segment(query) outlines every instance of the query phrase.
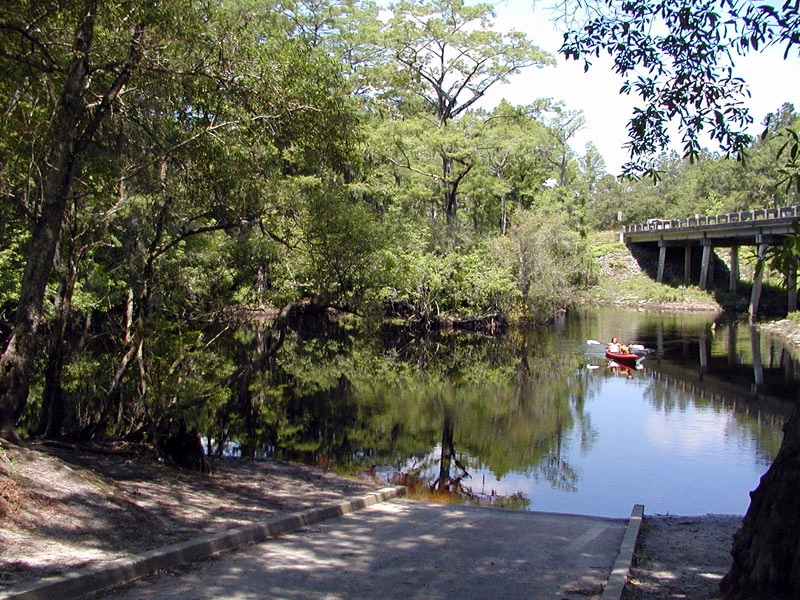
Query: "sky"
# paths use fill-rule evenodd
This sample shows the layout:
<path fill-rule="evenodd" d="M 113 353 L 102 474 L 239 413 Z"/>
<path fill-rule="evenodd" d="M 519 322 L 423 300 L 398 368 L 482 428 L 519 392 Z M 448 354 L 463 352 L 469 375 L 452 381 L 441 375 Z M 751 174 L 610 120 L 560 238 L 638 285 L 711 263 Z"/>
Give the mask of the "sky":
<path fill-rule="evenodd" d="M 569 110 L 582 110 L 587 126 L 573 139 L 572 148 L 580 155 L 585 154 L 586 143 L 592 141 L 606 161 L 606 171 L 615 175 L 620 173 L 622 164 L 629 159 L 622 145 L 627 141 L 626 127 L 637 98 L 618 94 L 623 80 L 611 70 L 611 61 L 607 59 L 596 59 L 589 71 L 584 73 L 583 61 L 567 61 L 557 53 L 563 38 L 551 21 L 546 2 L 529 0 L 498 0 L 495 4 L 497 28 L 504 31 L 514 29 L 524 32 L 538 46 L 556 57 L 557 65 L 543 68 L 529 68 L 511 78 L 508 84 L 496 86 L 490 89 L 482 106 L 491 108 L 504 98 L 514 105 L 526 105 L 538 98 L 552 98 L 563 101 Z M 785 102 L 791 102 L 800 111 L 800 59 L 783 60 L 781 49 L 776 48 L 766 53 L 757 53 L 737 58 L 735 74 L 747 82 L 751 95 L 746 103 L 755 122 L 750 133 L 758 136 L 763 129 L 761 124 L 766 115 L 777 110 Z M 679 138 L 674 147 L 680 151 Z"/>

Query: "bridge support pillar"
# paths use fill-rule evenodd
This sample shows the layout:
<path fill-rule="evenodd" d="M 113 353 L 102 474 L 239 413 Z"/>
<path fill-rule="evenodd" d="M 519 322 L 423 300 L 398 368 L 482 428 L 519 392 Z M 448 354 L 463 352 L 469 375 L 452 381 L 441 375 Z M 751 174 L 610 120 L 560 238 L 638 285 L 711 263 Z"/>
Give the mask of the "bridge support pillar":
<path fill-rule="evenodd" d="M 662 239 L 659 243 L 659 258 L 657 276 L 657 283 L 663 283 L 663 279 L 666 259 L 666 254 L 667 248 Z"/>
<path fill-rule="evenodd" d="M 760 337 L 759 331 L 755 326 L 751 325 L 750 327 L 751 349 L 753 359 L 754 379 L 753 391 L 756 392 L 763 387 L 764 381 L 764 370 L 761 356 Z"/>
<path fill-rule="evenodd" d="M 730 269 L 729 290 L 732 294 L 736 292 L 739 275 L 739 246 L 733 246 L 730 250 Z"/>
<path fill-rule="evenodd" d="M 788 312 L 793 312 L 797 310 L 797 272 L 796 268 L 792 268 L 788 274 L 787 280 L 788 302 Z"/>
<path fill-rule="evenodd" d="M 686 246 L 684 252 L 684 279 L 686 284 L 689 285 L 691 284 L 691 266 L 692 246 Z"/>
<path fill-rule="evenodd" d="M 715 254 L 712 247 L 710 251 L 709 262 L 707 273 L 707 288 L 714 289 L 715 265 Z"/>
<path fill-rule="evenodd" d="M 702 241 L 702 252 L 701 270 L 699 284 L 699 290 L 706 290 L 707 286 L 712 246 L 710 240 L 705 237 Z"/>
<path fill-rule="evenodd" d="M 758 252 L 757 271 L 754 279 L 753 284 L 749 309 L 749 314 L 751 319 L 756 316 L 762 290 L 762 286 L 763 272 L 764 268 L 763 263 L 767 247 L 767 245 L 763 241 L 759 240 L 758 245 Z"/>

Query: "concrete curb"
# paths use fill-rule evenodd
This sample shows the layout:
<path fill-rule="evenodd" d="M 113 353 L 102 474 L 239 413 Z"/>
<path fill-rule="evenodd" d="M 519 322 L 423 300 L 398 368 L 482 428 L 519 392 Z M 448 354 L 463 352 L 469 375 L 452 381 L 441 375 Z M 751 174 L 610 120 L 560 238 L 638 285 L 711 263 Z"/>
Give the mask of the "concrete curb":
<path fill-rule="evenodd" d="M 633 508 L 623 539 L 620 546 L 620 550 L 602 595 L 602 600 L 620 600 L 628 577 L 643 517 L 644 505 L 636 504 Z"/>
<path fill-rule="evenodd" d="M 376 492 L 344 501 L 278 517 L 263 522 L 200 537 L 133 556 L 119 559 L 23 586 L 0 595 L 0 600 L 43 600 L 55 598 L 66 600 L 82 597 L 124 584 L 162 570 L 173 568 L 185 563 L 208 557 L 247 545 L 259 543 L 267 539 L 328 519 L 344 515 L 405 494 L 405 487 L 400 486 L 381 489 Z"/>

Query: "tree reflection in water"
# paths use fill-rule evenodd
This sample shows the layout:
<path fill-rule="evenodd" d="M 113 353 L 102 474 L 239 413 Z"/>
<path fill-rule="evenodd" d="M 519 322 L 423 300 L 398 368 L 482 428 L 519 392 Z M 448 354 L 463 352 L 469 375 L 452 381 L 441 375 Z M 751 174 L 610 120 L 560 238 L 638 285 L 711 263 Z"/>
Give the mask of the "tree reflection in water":
<path fill-rule="evenodd" d="M 451 499 L 523 507 L 530 503 L 520 492 L 501 497 L 493 490 L 474 490 L 472 475 L 477 472 L 489 473 L 498 481 L 511 473 L 549 482 L 556 489 L 573 492 L 579 477 L 563 457 L 569 438 L 563 433 L 578 429 L 582 448 L 592 444 L 592 429 L 582 410 L 586 389 L 579 374 L 582 361 L 580 355 L 571 360 L 552 361 L 553 336 L 547 332 L 512 333 L 500 339 L 461 334 L 416 336 L 406 330 L 378 336 L 347 325 L 332 335 L 330 329 L 320 336 L 289 334 L 283 349 L 260 380 L 252 380 L 248 392 L 258 399 L 257 410 L 241 421 L 250 442 L 244 447 L 268 449 L 267 454 L 350 472 L 370 473 L 387 481 L 401 481 L 412 489 Z"/>
<path fill-rule="evenodd" d="M 687 317 L 654 317 L 588 310 L 567 321 L 564 332 L 551 327 L 527 332 L 512 330 L 497 338 L 455 333 L 434 335 L 346 321 L 288 331 L 282 349 L 235 391 L 232 400 L 206 412 L 209 424 L 205 431 L 225 433 L 247 456 L 284 458 L 407 485 L 411 490 L 441 499 L 523 507 L 552 504 L 583 492 L 591 478 L 583 466 L 600 439 L 590 413 L 610 381 L 657 408 L 681 410 L 686 403 L 704 406 L 711 401 L 683 393 L 684 386 L 662 383 L 664 376 L 697 376 L 698 341 L 708 330 L 708 319 L 695 323 Z M 603 355 L 593 355 L 584 342 L 608 331 L 621 332 L 652 349 L 641 371 L 632 372 L 632 381 L 608 368 Z M 709 386 L 718 371 L 717 346 L 731 347 L 727 328 L 719 326 L 707 345 L 709 357 L 698 385 Z M 754 419 L 737 410 L 734 421 L 741 424 L 743 438 L 752 431 L 762 444 L 779 426 L 755 430 Z M 245 350 L 259 336 L 236 333 L 239 360 L 253 360 Z M 678 351 L 676 361 L 662 358 Z"/>

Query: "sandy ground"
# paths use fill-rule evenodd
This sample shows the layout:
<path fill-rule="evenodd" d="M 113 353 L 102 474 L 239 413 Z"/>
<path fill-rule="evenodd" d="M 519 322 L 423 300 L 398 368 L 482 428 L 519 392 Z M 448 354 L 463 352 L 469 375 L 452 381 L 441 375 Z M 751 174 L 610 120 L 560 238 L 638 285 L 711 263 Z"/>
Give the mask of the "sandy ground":
<path fill-rule="evenodd" d="M 365 480 L 354 480 L 307 466 L 271 460 L 259 461 L 224 460 L 213 462 L 214 473 L 209 476 L 178 470 L 153 461 L 151 455 L 127 449 L 93 449 L 65 445 L 19 448 L 0 442 L 0 593 L 21 583 L 184 540 L 200 534 L 214 532 L 376 490 L 383 485 Z M 703 517 L 646 517 L 637 549 L 636 562 L 625 596 L 628 600 L 679 598 L 716 598 L 718 582 L 730 565 L 731 536 L 740 524 L 741 517 L 707 516 Z"/>
<path fill-rule="evenodd" d="M 628 583 L 623 596 L 624 600 L 645 600 L 680 599 L 703 600 L 719 598 L 719 583 L 730 567 L 732 561 L 730 553 L 733 533 L 741 526 L 742 517 L 729 515 L 708 515 L 698 517 L 646 516 L 640 534 Z"/>

